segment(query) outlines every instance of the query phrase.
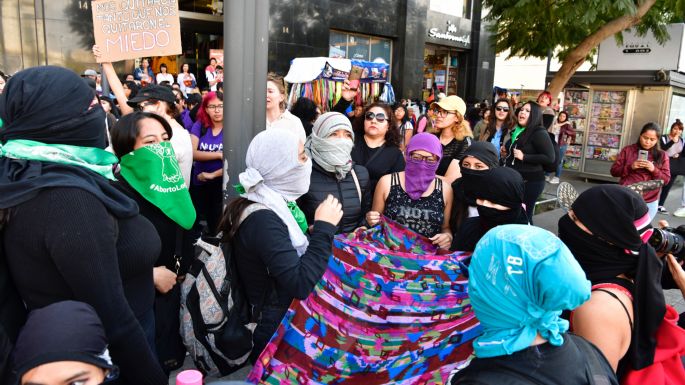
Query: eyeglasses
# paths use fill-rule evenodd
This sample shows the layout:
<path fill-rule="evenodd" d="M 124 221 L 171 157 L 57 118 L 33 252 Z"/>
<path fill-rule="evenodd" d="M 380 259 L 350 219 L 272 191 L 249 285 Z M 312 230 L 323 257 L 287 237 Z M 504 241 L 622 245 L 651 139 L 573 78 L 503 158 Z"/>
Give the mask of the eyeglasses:
<path fill-rule="evenodd" d="M 206 109 L 211 110 L 223 110 L 223 104 L 219 105 L 207 105 Z"/>
<path fill-rule="evenodd" d="M 448 115 L 449 114 L 455 114 L 455 112 L 449 111 L 443 109 L 439 109 L 436 108 L 432 109 L 433 114 L 437 116 L 444 117 Z"/>
<path fill-rule="evenodd" d="M 508 107 L 502 107 L 498 106 L 494 108 L 496 109 L 495 110 L 499 112 L 500 111 L 507 112 L 511 109 Z"/>
<path fill-rule="evenodd" d="M 371 121 L 375 118 L 379 123 L 383 123 L 387 118 L 385 114 L 383 113 L 378 113 L 368 112 L 365 114 L 365 118 L 367 121 Z"/>
<path fill-rule="evenodd" d="M 425 156 L 416 153 L 412 153 L 411 155 L 410 153 L 410 159 L 416 161 L 422 161 L 427 163 L 428 164 L 434 164 L 438 163 L 438 158 L 434 155 Z"/>

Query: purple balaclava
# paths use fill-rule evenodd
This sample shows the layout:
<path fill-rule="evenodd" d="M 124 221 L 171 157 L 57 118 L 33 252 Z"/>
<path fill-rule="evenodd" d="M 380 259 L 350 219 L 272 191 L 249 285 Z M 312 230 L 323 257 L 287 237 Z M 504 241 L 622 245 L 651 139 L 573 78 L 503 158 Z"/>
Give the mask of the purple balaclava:
<path fill-rule="evenodd" d="M 442 158 L 442 146 L 437 136 L 429 133 L 419 133 L 411 138 L 407 146 L 405 154 L 406 161 L 405 174 L 405 189 L 407 193 L 412 200 L 416 200 L 420 199 L 422 194 L 427 190 L 431 183 L 435 178 L 440 159 Z M 410 155 L 413 151 L 422 150 L 437 156 L 438 161 L 432 164 L 424 160 L 413 160 Z"/>

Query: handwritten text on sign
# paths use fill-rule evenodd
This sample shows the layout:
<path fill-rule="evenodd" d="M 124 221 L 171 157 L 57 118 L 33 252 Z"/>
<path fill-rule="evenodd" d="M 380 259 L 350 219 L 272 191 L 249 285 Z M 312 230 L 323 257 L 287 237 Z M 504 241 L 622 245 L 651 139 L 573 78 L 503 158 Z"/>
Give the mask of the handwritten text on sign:
<path fill-rule="evenodd" d="M 181 45 L 178 0 L 93 0 L 92 5 L 95 42 L 103 52 L 100 61 L 108 62 L 147 56 L 159 56 L 176 55 L 182 53 Z"/>

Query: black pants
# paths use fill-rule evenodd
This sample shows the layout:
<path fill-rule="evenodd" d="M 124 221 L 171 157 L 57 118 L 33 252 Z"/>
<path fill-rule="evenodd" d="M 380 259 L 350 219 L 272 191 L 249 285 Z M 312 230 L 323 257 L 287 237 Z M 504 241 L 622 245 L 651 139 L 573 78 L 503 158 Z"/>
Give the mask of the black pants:
<path fill-rule="evenodd" d="M 672 164 L 671 173 L 669 183 L 662 187 L 661 195 L 660 196 L 658 205 L 663 206 L 666 200 L 670 190 L 674 183 L 678 175 L 685 175 L 680 169 L 679 164 L 680 159 L 676 158 L 670 158 L 670 164 Z"/>
<path fill-rule="evenodd" d="M 197 213 L 197 219 L 196 223 L 203 219 L 207 220 L 207 229 L 208 233 L 214 235 L 217 231 L 219 222 L 222 215 L 223 205 L 222 182 L 222 177 L 209 181 L 201 185 L 191 185 L 190 190 L 191 197 Z"/>
<path fill-rule="evenodd" d="M 545 184 L 545 179 L 537 181 L 524 181 L 524 202 L 526 206 L 526 214 L 531 225 L 533 224 L 533 217 L 535 206 L 537 199 L 541 194 L 544 190 Z"/>

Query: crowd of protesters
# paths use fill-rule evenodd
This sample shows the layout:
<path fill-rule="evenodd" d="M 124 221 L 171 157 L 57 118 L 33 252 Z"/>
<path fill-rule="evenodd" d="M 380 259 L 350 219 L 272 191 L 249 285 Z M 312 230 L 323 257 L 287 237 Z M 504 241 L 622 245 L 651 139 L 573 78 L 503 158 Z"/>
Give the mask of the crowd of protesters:
<path fill-rule="evenodd" d="M 303 97 L 288 111 L 286 85 L 280 76 L 269 74 L 266 86 L 266 130 L 254 137 L 246 153 L 246 168 L 236 183 L 240 195 L 223 210 L 224 168 L 223 144 L 224 120 L 223 72 L 214 59 L 204 71 L 211 89 L 202 96 L 186 63 L 175 78 L 164 64 L 156 75 L 144 58 L 131 76 L 119 77 L 111 63 L 101 65 L 113 95 L 98 95 L 99 79 L 88 81 L 60 67 L 34 67 L 0 80 L 0 195 L 3 264 L 30 314 L 16 340 L 12 363 L 18 384 L 49 383 L 54 373 L 77 373 L 73 383 L 95 384 L 117 377 L 120 384 L 167 384 L 170 372 L 183 364 L 183 357 L 169 357 L 170 345 L 183 346 L 179 333 L 180 285 L 193 259 L 192 241 L 202 234 L 217 235 L 231 244 L 249 304 L 261 303 L 251 362 L 255 362 L 295 298 L 307 298 L 326 270 L 334 235 L 371 227 L 388 218 L 424 237 L 439 249 L 474 252 L 469 262 L 469 295 L 484 333 L 473 342 L 476 357 L 467 368 L 453 374 L 452 383 L 630 384 L 669 373 L 674 382 L 685 378 L 685 369 L 663 359 L 660 333 L 667 333 L 685 355 L 685 335 L 664 300 L 663 288 L 680 288 L 685 294 L 685 272 L 672 255 L 659 255 L 647 241 L 652 233 L 651 220 L 664 207 L 657 188 L 641 196 L 622 186 L 596 186 L 582 193 L 559 222 L 559 237 L 532 225 L 535 205 L 547 182 L 558 183 L 565 149 L 576 139 L 566 113 L 555 114 L 550 93 L 515 107 L 505 97 L 481 108 L 482 118 L 469 123 L 470 107 L 457 95 L 433 95 L 431 102 L 355 105 L 356 91 L 345 81 L 341 97 L 329 113 Z M 660 128 L 652 122 L 644 127 L 636 144 L 624 148 L 611 170 L 623 185 L 660 178 L 665 185 L 663 197 L 680 171 L 668 166 L 683 151 L 680 121 L 660 140 L 665 151 L 659 149 Z M 554 177 L 544 176 L 548 165 L 554 164 Z"/>

